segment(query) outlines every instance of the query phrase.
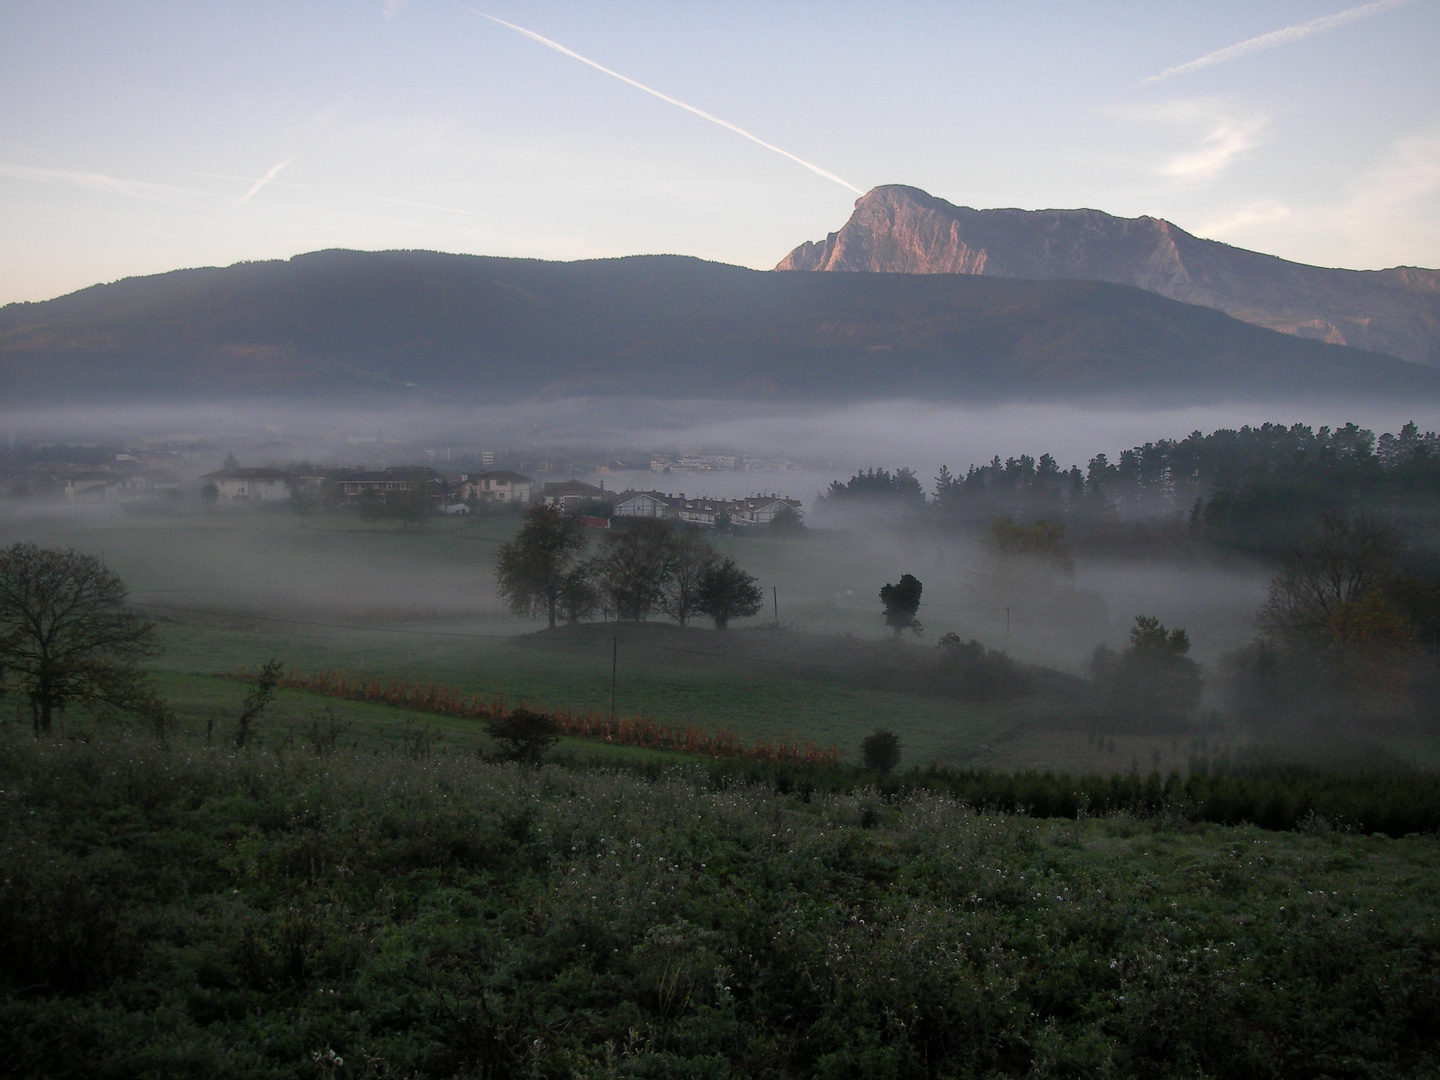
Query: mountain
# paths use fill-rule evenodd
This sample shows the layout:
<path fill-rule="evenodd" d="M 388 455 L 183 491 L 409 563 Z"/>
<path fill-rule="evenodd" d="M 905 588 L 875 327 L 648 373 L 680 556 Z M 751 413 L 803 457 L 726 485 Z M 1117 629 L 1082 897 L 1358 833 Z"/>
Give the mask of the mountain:
<path fill-rule="evenodd" d="M 1440 370 L 1257 328 L 1205 307 L 1176 302 L 1136 288 L 1093 281 L 1028 281 L 982 276 L 887 274 L 776 274 L 669 255 L 564 263 L 405 251 L 323 251 L 285 260 L 181 271 L 96 286 L 55 300 L 0 307 L 0 399 L 8 403 L 97 401 L 106 403 L 275 398 L 332 402 L 399 399 L 495 403 L 536 395 L 841 401 L 920 396 L 939 400 L 1064 399 L 1117 395 L 1175 402 L 1346 394 L 1440 400 Z"/>
<path fill-rule="evenodd" d="M 1215 308 L 1245 322 L 1299 336 L 1383 353 L 1440 367 L 1440 271 L 1408 267 L 1362 271 L 1314 267 L 1196 237 L 1161 218 L 1120 218 L 1096 210 L 979 210 L 956 206 L 910 186 L 877 187 L 858 200 L 848 222 L 824 241 L 801 244 L 775 268 L 784 271 L 862 271 L 886 273 L 975 275 L 1035 280 L 1086 279 L 1134 286 L 1175 300 Z"/>

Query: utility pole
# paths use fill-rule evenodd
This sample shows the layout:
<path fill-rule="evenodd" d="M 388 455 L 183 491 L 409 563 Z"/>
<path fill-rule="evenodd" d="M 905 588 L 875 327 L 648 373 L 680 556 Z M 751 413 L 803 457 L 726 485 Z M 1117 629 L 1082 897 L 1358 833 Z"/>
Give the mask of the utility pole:
<path fill-rule="evenodd" d="M 612 671 L 611 694 L 611 713 L 610 717 L 612 728 L 616 720 L 616 686 L 618 666 L 618 637 L 612 637 Z"/>
<path fill-rule="evenodd" d="M 774 607 L 774 624 L 777 630 L 779 626 L 778 609 L 778 586 L 772 586 L 772 590 Z"/>

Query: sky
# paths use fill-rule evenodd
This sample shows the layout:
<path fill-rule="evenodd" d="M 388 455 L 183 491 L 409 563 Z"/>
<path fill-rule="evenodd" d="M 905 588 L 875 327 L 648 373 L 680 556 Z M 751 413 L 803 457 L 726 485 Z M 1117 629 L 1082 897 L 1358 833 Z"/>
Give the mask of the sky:
<path fill-rule="evenodd" d="M 0 303 L 40 300 L 122 277 L 338 248 L 413 249 L 564 260 L 669 252 L 768 269 L 796 245 L 840 228 L 860 190 L 902 182 L 968 207 L 1086 208 L 1163 217 L 1196 234 L 1305 262 L 1362 269 L 1404 264 L 1440 267 L 1440 0 L 1125 3 L 563 2 L 556 0 L 288 0 L 282 3 L 0 0 Z"/>

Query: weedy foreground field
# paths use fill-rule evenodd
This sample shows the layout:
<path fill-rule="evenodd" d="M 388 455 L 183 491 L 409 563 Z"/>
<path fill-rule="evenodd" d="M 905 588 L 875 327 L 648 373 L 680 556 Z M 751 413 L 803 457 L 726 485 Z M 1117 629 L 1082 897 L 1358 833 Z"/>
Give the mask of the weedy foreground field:
<path fill-rule="evenodd" d="M 194 728 L 165 742 L 104 727 L 41 742 L 10 724 L 0 731 L 0 1053 L 15 1076 L 492 1076 L 497 1077 L 1434 1076 L 1440 1060 L 1440 842 L 1432 835 L 1392 839 L 1340 833 L 1317 821 L 1305 832 L 1190 825 L 1166 815 L 1046 821 L 974 811 L 942 792 L 779 791 L 698 766 L 494 765 L 449 740 L 282 740 L 244 752 L 205 746 Z"/>

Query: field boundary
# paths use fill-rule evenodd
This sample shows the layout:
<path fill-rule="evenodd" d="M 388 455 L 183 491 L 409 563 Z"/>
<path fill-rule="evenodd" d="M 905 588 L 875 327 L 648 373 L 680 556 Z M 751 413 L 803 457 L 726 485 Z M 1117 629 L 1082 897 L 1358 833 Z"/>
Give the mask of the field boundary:
<path fill-rule="evenodd" d="M 677 751 L 706 757 L 743 759 L 794 765 L 827 766 L 840 764 L 837 747 L 819 747 L 813 742 L 759 739 L 747 744 L 730 728 L 712 732 L 692 724 L 671 725 L 647 716 L 620 716 L 612 719 L 598 712 L 574 713 L 567 710 L 545 711 L 562 735 L 639 748 Z M 416 683 L 398 679 L 356 678 L 334 670 L 312 673 L 285 673 L 278 678 L 277 686 L 344 700 L 384 704 L 437 715 L 488 722 L 502 720 L 513 712 L 502 695 L 466 694 L 451 687 L 433 683 Z M 258 678 L 255 671 L 243 668 L 226 676 L 248 682 Z"/>

